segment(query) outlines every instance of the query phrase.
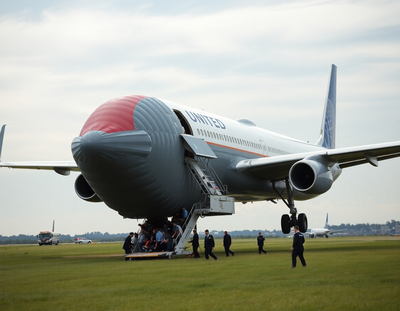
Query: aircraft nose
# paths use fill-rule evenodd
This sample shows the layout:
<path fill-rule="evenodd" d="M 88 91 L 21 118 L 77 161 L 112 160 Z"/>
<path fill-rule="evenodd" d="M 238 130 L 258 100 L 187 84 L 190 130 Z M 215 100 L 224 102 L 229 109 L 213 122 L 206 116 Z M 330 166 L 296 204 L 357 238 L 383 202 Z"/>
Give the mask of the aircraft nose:
<path fill-rule="evenodd" d="M 142 130 L 135 130 L 131 131 L 125 131 L 121 132 L 107 133 L 100 131 L 92 131 L 88 132 L 82 136 L 76 137 L 73 141 L 71 147 L 74 159 L 78 163 L 84 163 L 91 162 L 92 166 L 96 162 L 100 162 L 104 165 L 104 161 L 115 161 L 126 157 L 133 156 L 147 157 L 151 151 L 151 139 L 147 132 Z"/>

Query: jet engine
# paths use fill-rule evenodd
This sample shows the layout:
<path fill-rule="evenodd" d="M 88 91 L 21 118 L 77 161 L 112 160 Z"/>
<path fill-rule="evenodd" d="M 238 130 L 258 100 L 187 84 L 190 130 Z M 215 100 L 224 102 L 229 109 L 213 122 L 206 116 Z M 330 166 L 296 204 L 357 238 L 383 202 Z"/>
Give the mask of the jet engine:
<path fill-rule="evenodd" d="M 307 158 L 295 163 L 291 168 L 289 172 L 289 178 L 291 183 L 296 190 L 303 193 L 315 195 L 319 195 L 324 193 L 330 189 L 333 183 L 334 179 L 333 175 L 328 165 L 323 163 L 323 159 L 319 158 L 318 160 L 314 159 L 307 159 Z"/>
<path fill-rule="evenodd" d="M 97 195 L 87 182 L 83 175 L 81 173 L 77 178 L 75 182 L 75 191 L 79 198 L 86 201 L 93 202 L 102 202 L 102 201 Z"/>

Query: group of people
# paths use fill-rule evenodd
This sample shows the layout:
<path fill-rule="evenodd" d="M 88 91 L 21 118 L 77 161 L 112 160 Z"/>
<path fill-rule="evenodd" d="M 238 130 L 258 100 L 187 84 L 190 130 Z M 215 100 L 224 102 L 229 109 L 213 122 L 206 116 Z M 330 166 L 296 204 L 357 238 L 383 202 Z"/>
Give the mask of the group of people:
<path fill-rule="evenodd" d="M 294 226 L 294 231 L 295 233 L 293 237 L 292 252 L 292 268 L 296 268 L 296 259 L 298 256 L 304 268 L 305 266 L 306 268 L 306 263 L 303 255 L 304 251 L 304 247 L 303 245 L 305 241 L 304 236 L 299 230 L 299 226 Z M 257 237 L 257 241 L 259 254 L 263 253 L 266 254 L 267 252 L 263 249 L 264 243 L 265 238 L 262 236 L 261 232 L 259 232 L 259 236 Z"/>
<path fill-rule="evenodd" d="M 209 234 L 209 229 L 205 230 L 204 247 L 204 253 L 207 260 L 211 257 L 217 261 L 218 257 L 214 255 L 212 251 L 215 247 L 215 242 L 213 236 Z M 223 245 L 227 258 L 230 254 L 234 257 L 234 252 L 230 250 L 230 245 L 231 247 L 232 241 L 231 237 L 226 230 L 225 232 L 224 230 Z M 198 252 L 199 244 L 199 237 L 196 230 L 193 230 L 193 238 L 188 242 L 193 244 L 192 245 L 194 258 L 201 258 Z M 264 242 L 265 238 L 264 239 L 260 232 L 257 238 L 257 242 L 259 247 L 259 253 L 263 252 L 266 253 L 263 249 Z"/>
<path fill-rule="evenodd" d="M 182 207 L 182 217 L 177 216 L 170 221 L 166 220 L 160 221 L 145 221 L 140 227 L 140 234 L 131 232 L 125 240 L 123 247 L 126 254 L 137 252 L 147 252 L 172 251 L 175 244 L 176 245 L 183 232 L 182 227 L 187 214 L 186 210 Z M 303 245 L 305 241 L 304 236 L 299 230 L 299 226 L 294 226 L 295 233 L 293 237 L 292 254 L 292 268 L 296 268 L 296 259 L 298 256 L 302 264 L 305 268 L 306 264 L 303 254 L 304 250 Z M 213 252 L 215 245 L 215 241 L 212 235 L 209 234 L 209 229 L 205 230 L 204 247 L 204 255 L 207 260 L 211 257 L 215 260 L 219 259 Z M 224 230 L 223 245 L 227 257 L 236 254 L 230 248 L 232 241 L 231 236 Z M 197 250 L 200 246 L 198 233 L 194 228 L 192 239 L 188 242 L 192 244 L 194 258 L 201 258 Z M 259 254 L 263 253 L 267 253 L 264 249 L 264 243 L 265 239 L 260 231 L 257 240 L 258 250 Z"/>
<path fill-rule="evenodd" d="M 299 230 L 299 226 L 295 226 L 294 229 L 295 233 L 293 237 L 292 254 L 292 268 L 296 268 L 296 261 L 297 255 L 305 268 L 306 264 L 303 254 L 304 250 L 303 245 L 305 241 L 304 236 Z M 215 242 L 213 236 L 209 234 L 208 228 L 205 232 L 204 244 L 205 254 L 205 258 L 208 260 L 210 256 L 216 260 L 219 258 L 212 253 L 215 247 Z M 201 258 L 198 252 L 199 244 L 199 237 L 196 230 L 193 230 L 193 238 L 188 242 L 192 244 L 194 258 Z M 232 243 L 230 235 L 225 230 L 224 232 L 223 244 L 226 256 L 229 257 L 229 253 L 234 257 L 234 252 L 229 249 Z M 268 253 L 264 250 L 264 243 L 265 239 L 260 231 L 257 240 L 258 250 L 259 254 L 264 253 L 264 254 Z"/>
<path fill-rule="evenodd" d="M 186 209 L 182 207 L 181 213 L 177 213 L 170 221 L 165 218 L 150 219 L 145 221 L 143 224 L 139 224 L 140 229 L 139 233 L 135 233 L 131 232 L 126 238 L 123 247 L 126 254 L 137 252 L 148 252 L 171 251 L 178 242 L 183 232 L 182 228 L 188 215 Z"/>
<path fill-rule="evenodd" d="M 211 257 L 216 260 L 219 258 L 217 256 L 213 254 L 213 250 L 215 247 L 215 242 L 213 236 L 209 234 L 209 229 L 205 230 L 204 247 L 205 258 L 208 260 L 210 256 Z M 200 258 L 200 256 L 198 252 L 199 244 L 199 237 L 195 228 L 193 231 L 193 238 L 188 242 L 193 244 L 192 245 L 194 258 Z M 231 242 L 231 236 L 226 232 L 228 231 L 224 231 L 223 245 L 225 250 L 226 256 L 228 257 L 230 253 L 233 257 L 234 256 L 234 252 L 230 250 Z"/>

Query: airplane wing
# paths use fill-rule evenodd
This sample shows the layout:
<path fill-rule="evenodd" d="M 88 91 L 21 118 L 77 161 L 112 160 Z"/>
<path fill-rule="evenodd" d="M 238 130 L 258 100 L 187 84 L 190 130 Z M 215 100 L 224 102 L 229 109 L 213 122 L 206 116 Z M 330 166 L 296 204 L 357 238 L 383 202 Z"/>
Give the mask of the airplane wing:
<path fill-rule="evenodd" d="M 3 125 L 0 134 L 0 167 L 5 167 L 17 169 L 28 169 L 49 170 L 53 170 L 58 173 L 65 176 L 70 174 L 70 171 L 80 171 L 77 165 L 74 161 L 46 161 L 24 162 L 1 162 L 1 154 L 3 143 L 5 128 L 6 125 Z"/>
<path fill-rule="evenodd" d="M 70 171 L 80 171 L 80 170 L 74 161 L 33 161 L 31 162 L 0 162 L 0 167 L 5 167 L 17 169 L 26 169 L 49 170 L 53 170 L 58 173 L 65 176 L 70 174 Z"/>
<path fill-rule="evenodd" d="M 400 157 L 400 141 L 385 143 L 346 148 L 330 149 L 320 150 L 312 152 L 294 154 L 245 160 L 240 161 L 236 165 L 236 169 L 243 172 L 247 171 L 260 178 L 265 180 L 272 181 L 284 180 L 288 177 L 289 171 L 293 164 L 303 159 L 310 158 L 319 157 L 331 166 L 337 163 L 341 168 L 345 168 L 362 164 L 369 163 L 374 166 L 378 166 L 378 161 L 386 160 L 391 158 Z"/>

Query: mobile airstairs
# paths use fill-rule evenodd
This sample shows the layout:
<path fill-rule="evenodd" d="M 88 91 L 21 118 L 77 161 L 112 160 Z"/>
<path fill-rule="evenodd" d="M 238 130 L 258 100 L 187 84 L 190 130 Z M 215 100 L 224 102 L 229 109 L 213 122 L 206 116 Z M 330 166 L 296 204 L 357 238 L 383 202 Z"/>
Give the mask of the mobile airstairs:
<path fill-rule="evenodd" d="M 198 218 L 201 217 L 223 215 L 230 215 L 234 214 L 234 198 L 229 196 L 226 188 L 221 183 L 212 169 L 207 160 L 201 158 L 199 159 L 186 158 L 185 161 L 202 190 L 204 198 L 204 202 L 195 203 L 190 211 L 189 210 L 188 216 L 183 226 L 183 234 L 175 248 L 175 254 L 178 255 L 183 254 L 187 242 L 193 229 L 195 228 Z"/>
<path fill-rule="evenodd" d="M 227 187 L 222 183 L 213 169 L 210 163 L 210 159 L 217 157 L 204 140 L 196 138 L 190 135 L 182 135 L 185 142 L 185 149 L 190 152 L 190 156 L 185 157 L 185 162 L 188 168 L 201 189 L 203 196 L 203 201 L 194 204 L 188 212 L 188 215 L 182 227 L 183 232 L 181 236 L 177 238 L 177 243 L 173 251 L 169 252 L 136 253 L 125 255 L 125 257 L 137 258 L 148 257 L 170 258 L 175 255 L 188 255 L 192 253 L 185 250 L 185 246 L 189 239 L 191 233 L 196 226 L 197 221 L 199 217 L 226 215 L 231 215 L 235 213 L 234 202 L 234 198 L 229 195 Z"/>

